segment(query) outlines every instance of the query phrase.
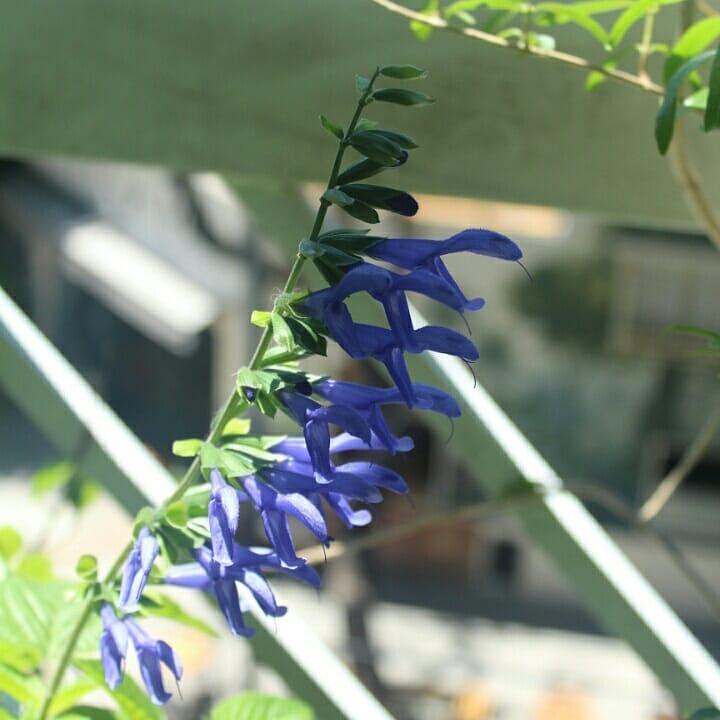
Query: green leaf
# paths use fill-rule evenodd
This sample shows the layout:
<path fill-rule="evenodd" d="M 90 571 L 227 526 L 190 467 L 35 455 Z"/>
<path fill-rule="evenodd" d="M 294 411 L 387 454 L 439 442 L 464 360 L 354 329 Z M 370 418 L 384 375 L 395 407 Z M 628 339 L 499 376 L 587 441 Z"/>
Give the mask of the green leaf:
<path fill-rule="evenodd" d="M 32 480 L 32 489 L 35 494 L 41 494 L 56 489 L 65 485 L 71 480 L 76 471 L 76 467 L 74 463 L 68 460 L 63 460 L 45 466 L 36 472 Z"/>
<path fill-rule="evenodd" d="M 411 30 L 419 40 L 426 40 L 432 35 L 432 27 L 420 22 L 414 20 L 410 22 L 410 28 Z M 429 16 L 437 16 L 439 13 L 440 0 L 428 0 L 425 6 L 420 11 L 420 13 Z"/>
<path fill-rule="evenodd" d="M 51 717 L 62 712 L 64 718 L 70 709 L 75 713 L 77 710 L 76 704 L 78 700 L 94 690 L 96 686 L 94 682 L 86 678 L 80 678 L 60 688 L 54 697 L 49 708 Z"/>
<path fill-rule="evenodd" d="M 704 111 L 706 109 L 708 97 L 708 88 L 706 87 L 693 93 L 685 98 L 682 104 L 683 109 L 690 110 L 700 110 Z"/>
<path fill-rule="evenodd" d="M 377 129 L 375 133 L 386 138 L 400 147 L 407 150 L 416 149 L 420 146 L 411 137 L 393 130 Z"/>
<path fill-rule="evenodd" d="M 200 453 L 201 463 L 202 470 L 209 471 L 217 467 L 228 479 L 236 477 L 244 477 L 254 473 L 256 469 L 253 463 L 235 453 L 216 447 L 210 443 L 204 443 Z"/>
<path fill-rule="evenodd" d="M 590 92 L 596 89 L 600 85 L 606 81 L 607 77 L 602 73 L 597 71 L 594 71 L 588 74 L 586 81 L 585 86 L 586 91 Z"/>
<path fill-rule="evenodd" d="M 378 127 L 379 123 L 376 121 L 365 118 L 360 118 L 355 126 L 355 132 L 357 132 L 376 129 Z"/>
<path fill-rule="evenodd" d="M 278 345 L 289 351 L 293 349 L 294 345 L 294 341 L 292 333 L 285 319 L 277 312 L 273 310 L 271 323 L 272 321 L 273 338 Z"/>
<path fill-rule="evenodd" d="M 344 207 L 350 205 L 354 202 L 353 198 L 335 187 L 326 191 L 325 192 L 322 197 L 331 203 L 340 207 Z"/>
<path fill-rule="evenodd" d="M 6 560 L 10 560 L 21 548 L 23 543 L 22 538 L 18 532 L 12 527 L 8 525 L 0 527 L 0 556 Z"/>
<path fill-rule="evenodd" d="M 530 47 L 543 51 L 549 52 L 554 50 L 556 45 L 554 37 L 548 34 L 536 33 L 531 33 L 527 35 L 528 43 Z"/>
<path fill-rule="evenodd" d="M 342 140 L 344 136 L 344 132 L 342 128 L 332 122 L 324 115 L 320 115 L 320 119 L 322 127 L 333 135 L 340 140 Z"/>
<path fill-rule="evenodd" d="M 315 258 L 313 262 L 315 266 L 329 285 L 332 286 L 336 284 L 344 277 L 345 273 L 340 268 L 325 261 L 321 258 Z"/>
<path fill-rule="evenodd" d="M 435 103 L 434 99 L 424 94 L 415 91 L 397 88 L 386 88 L 373 91 L 371 96 L 373 100 L 397 104 L 405 106 L 417 106 Z"/>
<path fill-rule="evenodd" d="M 248 692 L 224 700 L 215 705 L 210 714 L 209 720 L 314 720 L 314 714 L 311 708 L 303 702 L 293 699 L 276 697 L 256 692 Z"/>
<path fill-rule="evenodd" d="M 290 327 L 295 343 L 312 354 L 316 355 L 327 356 L 327 342 L 324 336 L 318 333 L 309 323 L 293 318 L 287 318 L 287 322 Z"/>
<path fill-rule="evenodd" d="M 412 65 L 388 65 L 380 68 L 380 74 L 387 77 L 406 80 L 419 79 L 424 79 L 427 75 L 427 71 Z"/>
<path fill-rule="evenodd" d="M 251 428 L 251 420 L 248 418 L 241 418 L 231 418 L 225 425 L 222 431 L 222 436 L 239 435 L 247 435 Z"/>
<path fill-rule="evenodd" d="M 189 439 L 183 439 L 174 441 L 172 448 L 172 451 L 175 456 L 182 457 L 194 457 L 200 450 L 204 441 L 200 439 L 191 438 Z"/>
<path fill-rule="evenodd" d="M 25 709 L 35 708 L 39 708 L 42 702 L 45 690 L 44 685 L 36 675 L 27 675 L 19 672 L 8 666 L 0 664 L 0 692 L 5 694 Z"/>
<path fill-rule="evenodd" d="M 56 717 L 59 720 L 124 720 L 124 718 L 119 718 L 117 714 L 109 709 L 83 705 L 78 705 Z"/>
<path fill-rule="evenodd" d="M 165 714 L 162 709 L 152 704 L 146 692 L 140 688 L 130 676 L 126 673 L 119 687 L 112 692 L 106 685 L 100 661 L 82 660 L 74 663 L 77 669 L 95 683 L 96 687 L 106 692 L 118 705 L 126 720 L 165 720 Z"/>
<path fill-rule="evenodd" d="M 22 558 L 15 571 L 18 575 L 30 579 L 41 581 L 52 581 L 54 577 L 51 562 L 47 557 L 40 553 L 31 553 Z"/>
<path fill-rule="evenodd" d="M 144 614 L 152 616 L 165 618 L 186 626 L 191 627 L 212 637 L 219 637 L 218 633 L 210 626 L 198 617 L 190 614 L 171 598 L 164 594 L 150 590 L 145 590 L 140 602 L 141 608 Z"/>
<path fill-rule="evenodd" d="M 672 139 L 677 108 L 677 100 L 679 91 L 686 77 L 714 55 L 714 51 L 707 51 L 685 62 L 673 76 L 667 86 L 664 100 L 656 117 L 655 126 L 655 136 L 657 145 L 661 155 L 666 153 Z"/>
<path fill-rule="evenodd" d="M 271 321 L 271 313 L 266 311 L 262 311 L 254 310 L 251 315 L 251 323 L 256 326 L 263 328 L 267 326 Z"/>
<path fill-rule="evenodd" d="M 547 13 L 547 24 L 564 24 L 570 22 L 584 29 L 604 45 L 608 42 L 608 35 L 604 27 L 587 13 L 571 4 L 565 4 L 557 2 L 543 2 L 534 6 L 534 12 L 539 13 Z M 543 24 L 540 18 L 536 18 L 537 24 Z"/>
<path fill-rule="evenodd" d="M 324 192 L 323 198 L 340 207 L 353 217 L 367 223 L 379 223 L 379 217 L 375 211 L 368 205 L 360 201 L 356 200 L 349 195 L 336 188 Z"/>
<path fill-rule="evenodd" d="M 666 85 L 670 79 L 685 61 L 701 52 L 720 36 L 720 16 L 715 16 L 698 21 L 689 27 L 675 44 L 665 62 L 663 70 L 663 80 Z"/>
<path fill-rule="evenodd" d="M 365 158 L 348 167 L 338 176 L 337 181 L 338 185 L 341 185 L 369 178 L 387 169 L 389 167 Z"/>
<path fill-rule="evenodd" d="M 378 242 L 387 238 L 383 237 L 367 235 L 369 230 L 342 229 L 322 234 L 318 239 L 318 243 L 330 246 L 349 253 L 362 252 Z"/>
<path fill-rule="evenodd" d="M 708 92 L 704 117 L 704 130 L 707 132 L 720 127 L 720 46 L 715 55 L 711 68 L 708 84 Z"/>
<path fill-rule="evenodd" d="M 368 130 L 366 131 L 354 132 L 349 139 L 349 143 L 359 152 L 366 157 L 384 166 L 391 166 L 396 165 L 405 158 L 405 154 L 403 150 L 399 145 L 378 132 L 377 130 Z"/>
<path fill-rule="evenodd" d="M 180 529 L 184 528 L 187 526 L 189 519 L 188 507 L 184 500 L 178 500 L 167 507 L 164 511 L 164 516 L 168 523 L 175 528 Z"/>
<path fill-rule="evenodd" d="M 609 46 L 616 47 L 623 39 L 632 26 L 647 15 L 656 12 L 659 6 L 679 3 L 685 0 L 636 0 L 621 14 L 611 29 L 607 41 Z"/>
<path fill-rule="evenodd" d="M 98 566 L 96 557 L 89 554 L 83 554 L 78 561 L 75 570 L 77 575 L 83 580 L 87 582 L 95 582 L 97 579 Z"/>

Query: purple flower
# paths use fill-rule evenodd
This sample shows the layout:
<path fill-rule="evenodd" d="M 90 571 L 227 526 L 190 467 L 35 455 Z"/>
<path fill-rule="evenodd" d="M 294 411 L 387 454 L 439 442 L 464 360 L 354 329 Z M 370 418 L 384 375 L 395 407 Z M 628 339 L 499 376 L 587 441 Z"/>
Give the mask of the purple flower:
<path fill-rule="evenodd" d="M 246 548 L 235 544 L 233 554 L 233 564 L 229 566 L 221 565 L 214 560 L 209 548 L 203 547 L 195 551 L 197 562 L 171 567 L 165 578 L 165 583 L 203 590 L 214 594 L 233 634 L 249 637 L 254 634 L 254 629 L 248 627 L 243 623 L 242 609 L 236 583 L 240 583 L 248 589 L 266 615 L 277 617 L 284 615 L 287 609 L 278 605 L 269 585 L 262 574 L 263 567 L 279 570 L 315 587 L 319 587 L 320 579 L 315 570 L 305 564 L 291 569 L 284 565 L 275 553 L 268 549 L 260 548 Z"/>
<path fill-rule="evenodd" d="M 208 509 L 208 516 L 213 556 L 214 560 L 223 565 L 231 565 L 234 542 L 234 537 L 238 529 L 239 517 L 239 499 L 237 490 L 229 486 L 218 469 L 214 468 L 210 473 L 211 493 Z"/>
<path fill-rule="evenodd" d="M 158 554 L 159 548 L 157 539 L 152 535 L 147 527 L 143 527 L 140 531 L 134 546 L 125 564 L 122 577 L 118 607 L 125 612 L 133 612 L 139 609 L 139 602 L 155 559 Z"/>
<path fill-rule="evenodd" d="M 243 485 L 248 496 L 262 519 L 267 537 L 281 561 L 289 567 L 297 567 L 305 562 L 296 555 L 287 516 L 293 516 L 306 527 L 325 545 L 329 545 L 330 539 L 327 533 L 327 528 L 323 515 L 313 503 L 300 492 L 281 492 L 251 475 L 243 480 Z"/>
<path fill-rule="evenodd" d="M 161 663 L 167 667 L 178 681 L 182 678 L 183 670 L 181 661 L 172 648 L 165 641 L 152 639 L 133 618 L 127 617 L 123 620 L 135 648 L 142 678 L 151 700 L 158 705 L 164 705 L 172 695 L 166 691 L 162 682 Z"/>
<path fill-rule="evenodd" d="M 123 662 L 127 654 L 128 638 L 128 630 L 124 623 L 118 619 L 114 611 L 110 605 L 106 603 L 101 608 L 100 613 L 103 629 L 100 639 L 100 655 L 105 678 L 108 686 L 111 690 L 115 690 L 122 681 L 123 669 Z"/>

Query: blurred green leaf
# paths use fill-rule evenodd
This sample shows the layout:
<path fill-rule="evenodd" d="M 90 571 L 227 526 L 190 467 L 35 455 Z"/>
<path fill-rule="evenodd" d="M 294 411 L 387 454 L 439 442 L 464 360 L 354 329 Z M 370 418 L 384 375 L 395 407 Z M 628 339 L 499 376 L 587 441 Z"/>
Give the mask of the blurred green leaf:
<path fill-rule="evenodd" d="M 411 150 L 419 147 L 413 138 L 402 133 L 391 130 L 379 129 L 374 132 L 379 135 L 384 137 L 404 149 Z"/>
<path fill-rule="evenodd" d="M 95 556 L 88 554 L 83 554 L 78 561 L 75 570 L 77 575 L 83 580 L 89 582 L 96 582 L 98 568 L 97 559 Z"/>
<path fill-rule="evenodd" d="M 370 83 L 369 79 L 360 75 L 356 75 L 355 79 L 356 89 L 360 94 L 364 94 L 368 88 Z"/>
<path fill-rule="evenodd" d="M 343 129 L 339 126 L 330 121 L 325 115 L 320 115 L 320 120 L 323 127 L 324 128 L 338 139 L 341 140 L 343 139 L 344 135 Z"/>
<path fill-rule="evenodd" d="M 708 93 L 708 88 L 706 87 L 693 93 L 684 99 L 682 105 L 684 109 L 691 110 L 700 110 L 704 111 L 707 105 Z"/>
<path fill-rule="evenodd" d="M 541 15 L 535 18 L 538 23 L 543 14 L 547 14 L 545 20 L 550 25 L 557 24 L 572 23 L 584 29 L 604 45 L 608 42 L 608 33 L 602 25 L 592 18 L 590 14 L 570 4 L 565 4 L 557 2 L 543 2 L 534 6 L 534 13 L 540 13 Z"/>
<path fill-rule="evenodd" d="M 419 40 L 427 40 L 432 34 L 432 27 L 420 22 L 414 20 L 410 22 L 410 28 L 411 30 Z M 424 7 L 418 11 L 422 14 L 429 16 L 438 16 L 440 4 L 439 0 L 428 0 Z"/>
<path fill-rule="evenodd" d="M 608 35 L 608 45 L 612 47 L 618 46 L 632 26 L 640 20 L 644 19 L 646 15 L 656 12 L 660 6 L 665 5 L 676 4 L 685 0 L 636 0 L 621 14 L 612 27 Z"/>
<path fill-rule="evenodd" d="M 687 720 L 720 720 L 720 710 L 715 708 L 709 707 L 698 710 L 694 712 L 688 716 Z"/>
<path fill-rule="evenodd" d="M 30 675 L 24 674 L 10 667 L 0 664 L 0 691 L 8 696 L 23 708 L 25 718 L 28 710 L 40 708 L 45 692 L 44 685 L 37 675 Z"/>
<path fill-rule="evenodd" d="M 666 59 L 663 70 L 663 80 L 666 84 L 684 62 L 702 51 L 720 36 L 720 16 L 702 19 L 690 26 L 682 35 L 672 48 L 670 52 L 670 56 Z"/>
<path fill-rule="evenodd" d="M 77 705 L 71 709 L 57 716 L 57 720 L 125 720 L 125 716 L 121 718 L 114 712 L 108 709 L 84 705 Z"/>
<path fill-rule="evenodd" d="M 170 525 L 178 529 L 184 528 L 187 526 L 189 519 L 188 507 L 184 500 L 178 500 L 167 507 L 164 511 L 164 517 Z"/>
<path fill-rule="evenodd" d="M 30 553 L 22 558 L 15 571 L 20 576 L 30 579 L 41 581 L 51 581 L 54 577 L 50 560 L 44 555 L 40 553 Z"/>
<path fill-rule="evenodd" d="M 258 327 L 264 328 L 270 323 L 271 319 L 271 313 L 267 311 L 263 311 L 253 310 L 251 316 L 251 323 Z"/>
<path fill-rule="evenodd" d="M 586 91 L 591 92 L 607 80 L 607 76 L 602 73 L 597 71 L 592 71 L 594 72 L 589 73 L 586 80 L 585 87 Z"/>
<path fill-rule="evenodd" d="M 23 543 L 22 538 L 18 532 L 12 527 L 8 525 L 0 527 L 0 555 L 6 560 L 11 560 L 21 548 Z"/>
<path fill-rule="evenodd" d="M 421 79 L 425 78 L 427 75 L 427 71 L 410 64 L 404 65 L 389 65 L 385 66 L 380 69 L 380 74 L 387 77 L 406 80 Z"/>
<path fill-rule="evenodd" d="M 183 439 L 174 441 L 172 447 L 173 454 L 178 457 L 193 457 L 198 454 L 203 444 L 204 440 L 193 438 L 188 439 Z"/>
<path fill-rule="evenodd" d="M 422 93 L 414 91 L 398 88 L 386 88 L 373 91 L 371 98 L 377 101 L 392 103 L 407 106 L 419 106 L 434 103 L 434 99 Z"/>
<path fill-rule="evenodd" d="M 655 138 L 660 153 L 664 155 L 667 151 L 673 136 L 677 107 L 678 95 L 683 82 L 687 76 L 715 55 L 713 51 L 707 51 L 685 62 L 674 74 L 667 86 L 664 99 L 655 121 Z"/>
<path fill-rule="evenodd" d="M 94 690 L 95 688 L 95 683 L 87 678 L 80 678 L 60 688 L 55 695 L 49 709 L 51 717 L 63 712 L 64 718 L 72 707 L 73 712 L 77 712 L 76 704 L 78 700 Z"/>
<path fill-rule="evenodd" d="M 303 702 L 293 699 L 276 697 L 256 692 L 248 692 L 224 700 L 215 705 L 210 714 L 208 720 L 314 720 L 314 714 L 311 708 Z"/>
<path fill-rule="evenodd" d="M 704 130 L 707 132 L 720 127 L 720 46 L 716 52 L 712 65 L 708 82 L 708 92 L 704 117 Z"/>
<path fill-rule="evenodd" d="M 201 619 L 185 611 L 176 601 L 164 594 L 151 590 L 146 590 L 143 594 L 140 602 L 143 613 L 152 616 L 165 618 L 186 626 L 191 627 L 211 637 L 219 637 L 218 633 L 210 626 Z"/>
<path fill-rule="evenodd" d="M 32 481 L 32 488 L 34 493 L 41 494 L 60 487 L 69 482 L 76 470 L 75 464 L 68 460 L 62 460 L 43 467 L 34 474 Z"/>

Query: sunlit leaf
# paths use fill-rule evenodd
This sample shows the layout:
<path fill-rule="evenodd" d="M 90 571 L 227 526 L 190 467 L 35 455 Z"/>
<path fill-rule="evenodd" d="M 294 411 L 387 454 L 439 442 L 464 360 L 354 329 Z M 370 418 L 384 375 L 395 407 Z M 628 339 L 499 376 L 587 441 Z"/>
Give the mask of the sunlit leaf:
<path fill-rule="evenodd" d="M 690 26 L 673 46 L 663 68 L 663 77 L 666 84 L 684 62 L 702 51 L 720 36 L 720 16 L 702 19 Z"/>
<path fill-rule="evenodd" d="M 314 720 L 314 714 L 311 708 L 303 702 L 293 699 L 276 697 L 255 692 L 249 692 L 223 700 L 214 706 L 207 720 Z"/>

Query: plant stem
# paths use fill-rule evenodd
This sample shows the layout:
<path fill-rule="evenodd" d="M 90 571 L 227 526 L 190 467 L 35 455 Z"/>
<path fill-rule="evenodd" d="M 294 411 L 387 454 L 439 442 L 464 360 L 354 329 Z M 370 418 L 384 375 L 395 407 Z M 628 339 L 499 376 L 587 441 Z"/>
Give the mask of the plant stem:
<path fill-rule="evenodd" d="M 451 32 L 492 45 L 528 54 L 569 66 L 588 72 L 597 72 L 613 80 L 633 86 L 662 97 L 665 93 L 665 89 L 648 78 L 644 78 L 621 70 L 595 65 L 585 58 L 567 53 L 553 50 L 544 50 L 524 44 L 518 45 L 510 42 L 504 38 L 473 28 L 462 27 L 451 25 L 440 17 L 427 15 L 412 10 L 390 0 L 370 0 L 375 4 L 393 13 L 434 28 Z"/>
<path fill-rule="evenodd" d="M 650 81 L 650 79 L 647 68 L 654 26 L 655 12 L 650 10 L 644 19 L 643 34 L 641 44 L 639 48 L 638 77 L 646 81 Z"/>
<path fill-rule="evenodd" d="M 60 660 L 51 679 L 49 688 L 37 720 L 47 720 L 48 712 L 66 671 L 70 664 L 75 647 L 93 610 L 96 599 L 95 595 L 90 595 L 85 601 L 80 614 L 71 632 Z M 358 101 L 355 112 L 342 139 L 339 144 L 329 177 L 327 189 L 334 187 L 340 170 L 344 154 L 364 107 L 369 103 L 373 85 L 379 74 L 377 67 L 366 89 Z M 232 392 L 214 421 L 206 441 L 212 443 L 219 440 L 228 421 L 237 414 L 238 409 L 236 392 Z M 182 498 L 189 488 L 197 482 L 201 470 L 199 457 L 196 456 L 175 490 L 163 503 L 159 509 L 165 509 Z M 264 330 L 249 364 L 251 370 L 259 368 L 272 339 L 272 328 L 269 324 Z M 135 542 L 131 540 L 123 549 L 104 578 L 103 585 L 109 585 L 119 575 L 127 557 L 133 548 Z M 284 294 L 292 292 L 297 284 L 303 267 L 307 258 L 298 252 L 289 273 L 283 290 Z M 325 219 L 330 202 L 321 198 L 312 228 L 308 239 L 313 242 L 317 239 Z"/>

